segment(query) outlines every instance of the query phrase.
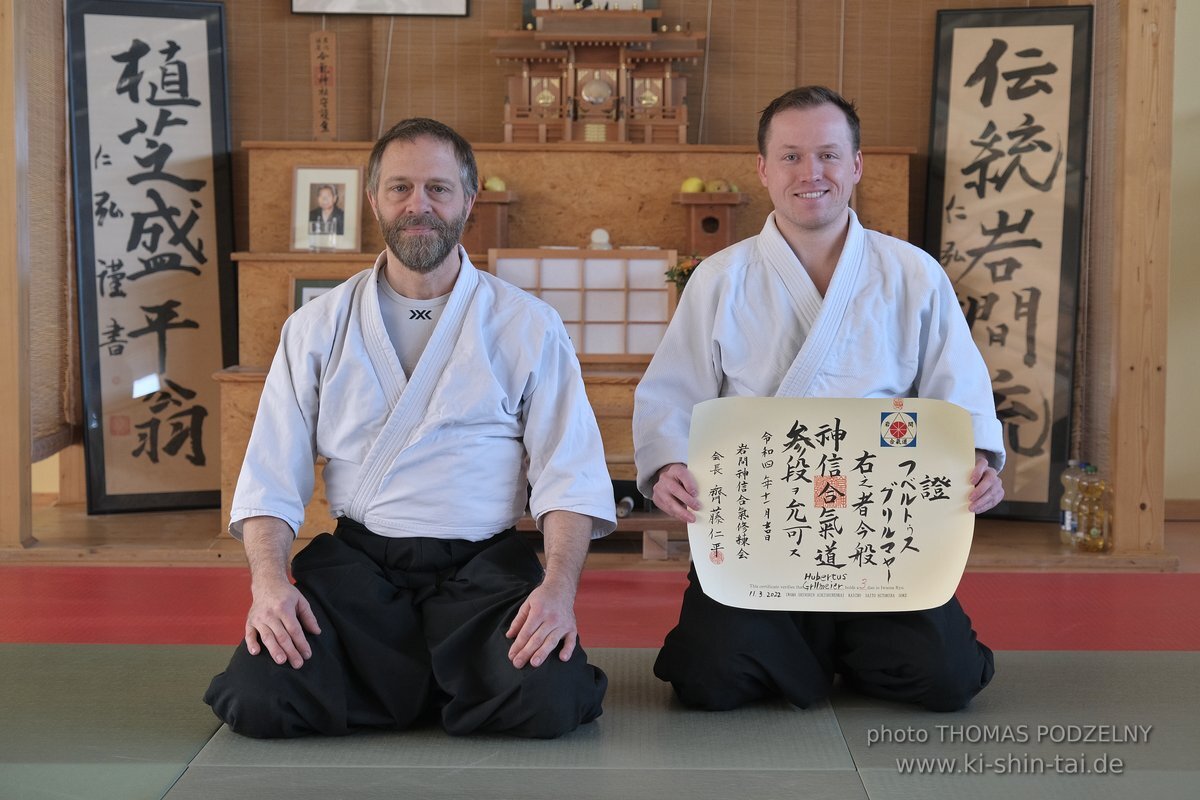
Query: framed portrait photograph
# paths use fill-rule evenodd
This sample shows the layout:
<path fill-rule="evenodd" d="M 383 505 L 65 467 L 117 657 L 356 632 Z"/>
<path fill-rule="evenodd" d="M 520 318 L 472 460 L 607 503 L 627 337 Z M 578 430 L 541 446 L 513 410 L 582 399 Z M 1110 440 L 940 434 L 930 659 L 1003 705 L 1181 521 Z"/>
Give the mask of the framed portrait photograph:
<path fill-rule="evenodd" d="M 292 13 L 339 14 L 402 15 L 437 16 L 468 16 L 468 0 L 292 0 Z"/>
<path fill-rule="evenodd" d="M 324 279 L 294 278 L 292 297 L 293 297 L 292 312 L 296 311 L 304 305 L 344 282 L 344 279 Z"/>
<path fill-rule="evenodd" d="M 292 250 L 325 252 L 334 251 L 357 252 L 360 248 L 360 230 L 362 199 L 362 167 L 297 166 L 294 170 Z"/>

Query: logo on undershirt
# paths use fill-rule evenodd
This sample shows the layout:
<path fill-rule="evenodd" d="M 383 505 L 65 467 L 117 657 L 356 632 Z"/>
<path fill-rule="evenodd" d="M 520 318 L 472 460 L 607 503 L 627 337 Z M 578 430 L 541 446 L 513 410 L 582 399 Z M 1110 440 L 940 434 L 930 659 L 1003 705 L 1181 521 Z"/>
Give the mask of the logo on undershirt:
<path fill-rule="evenodd" d="M 432 320 L 431 313 L 431 309 L 410 309 L 410 320 Z"/>

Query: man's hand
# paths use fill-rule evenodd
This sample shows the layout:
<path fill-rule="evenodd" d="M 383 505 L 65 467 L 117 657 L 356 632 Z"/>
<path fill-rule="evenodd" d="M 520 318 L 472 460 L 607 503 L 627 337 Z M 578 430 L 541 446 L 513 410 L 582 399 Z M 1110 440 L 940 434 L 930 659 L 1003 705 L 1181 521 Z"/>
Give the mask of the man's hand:
<path fill-rule="evenodd" d="M 543 582 L 526 599 L 506 634 L 507 638 L 516 638 L 507 655 L 514 666 L 519 669 L 530 663 L 535 668 L 544 663 L 557 645 L 563 642 L 559 657 L 561 661 L 569 661 L 579 637 L 573 608 L 575 593 L 573 586 Z"/>
<path fill-rule="evenodd" d="M 658 471 L 653 488 L 652 497 L 654 503 L 658 508 L 677 520 L 689 523 L 697 521 L 693 512 L 701 508 L 698 496 L 698 485 L 694 477 L 684 464 L 676 462 L 666 465 Z"/>
<path fill-rule="evenodd" d="M 505 635 L 514 641 L 507 656 L 518 670 L 528 664 L 536 668 L 542 665 L 561 641 L 563 645 L 558 658 L 565 662 L 571 658 L 578 640 L 578 630 L 573 608 L 577 587 L 591 538 L 592 520 L 588 516 L 564 510 L 546 512 L 541 521 L 545 546 L 546 568 L 544 580 L 525 600 Z"/>
<path fill-rule="evenodd" d="M 261 652 L 261 645 L 265 645 L 272 659 L 279 664 L 288 663 L 297 670 L 313 654 L 303 633 L 320 634 L 320 628 L 308 602 L 287 578 L 288 557 L 294 537 L 288 523 L 273 517 L 261 516 L 246 519 L 243 523 L 243 538 L 251 573 L 252 604 L 245 627 L 245 642 L 249 653 L 254 656 Z"/>
<path fill-rule="evenodd" d="M 969 480 L 974 488 L 969 495 L 969 510 L 975 514 L 982 514 L 995 506 L 1004 499 L 1004 489 L 996 470 L 989 466 L 987 458 L 977 450 L 977 456 L 974 468 L 971 473 Z"/>
<path fill-rule="evenodd" d="M 296 670 L 313 654 L 304 635 L 304 630 L 316 636 L 321 631 L 308 602 L 289 581 L 270 581 L 264 586 L 256 582 L 252 587 L 253 601 L 245 627 L 245 641 L 250 655 L 258 655 L 261 650 L 260 643 L 265 646 L 273 660 L 279 664 L 288 663 Z"/>

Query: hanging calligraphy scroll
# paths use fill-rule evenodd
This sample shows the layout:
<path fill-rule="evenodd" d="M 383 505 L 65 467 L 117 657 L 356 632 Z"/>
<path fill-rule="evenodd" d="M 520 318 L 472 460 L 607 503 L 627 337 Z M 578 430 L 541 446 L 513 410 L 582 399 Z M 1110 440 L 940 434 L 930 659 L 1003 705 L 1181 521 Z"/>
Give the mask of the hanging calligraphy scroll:
<path fill-rule="evenodd" d="M 927 245 L 946 269 L 992 377 L 998 415 L 1004 427 L 1007 464 L 1002 474 L 1007 498 L 992 514 L 1033 519 L 1056 519 L 1061 488 L 1057 479 L 1068 458 L 1076 315 L 1081 257 L 1085 156 L 1090 96 L 1092 7 L 939 12 L 927 210 Z"/>
<path fill-rule="evenodd" d="M 218 389 L 212 375 L 236 359 L 231 252 L 229 153 L 222 5 L 204 2 L 142 2 L 138 0 L 68 0 L 67 11 L 77 254 L 89 513 L 218 506 L 220 497 Z"/>
<path fill-rule="evenodd" d="M 798 611 L 908 611 L 938 607 L 949 600 L 959 583 L 971 545 L 974 517 L 968 509 L 969 479 L 975 457 L 969 413 L 954 404 L 932 399 L 771 398 L 721 398 L 697 404 L 693 410 L 688 464 L 698 483 L 701 508 L 689 529 L 689 541 L 698 578 L 705 593 L 722 604 L 743 608 Z"/>
<path fill-rule="evenodd" d="M 337 139 L 337 58 L 336 35 L 332 32 L 323 29 L 310 34 L 310 58 L 312 73 L 313 117 L 313 139 L 317 141 L 331 141 Z"/>

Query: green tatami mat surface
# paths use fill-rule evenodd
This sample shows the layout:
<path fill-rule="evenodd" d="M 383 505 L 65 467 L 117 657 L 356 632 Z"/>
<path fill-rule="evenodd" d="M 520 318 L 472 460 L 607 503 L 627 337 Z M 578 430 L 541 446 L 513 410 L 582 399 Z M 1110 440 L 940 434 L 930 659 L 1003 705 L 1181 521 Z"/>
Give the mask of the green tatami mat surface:
<path fill-rule="evenodd" d="M 85 800 L 133 800 L 161 798 L 220 724 L 200 698 L 212 676 L 226 665 L 233 647 L 199 646 L 65 645 L 0 644 L 0 710 L 0 797 L 4 800 L 42 800 L 46 798 L 79 798 Z"/>
<path fill-rule="evenodd" d="M 838 691 L 831 703 L 871 800 L 1011 800 L 1015 797 L 1164 800 L 1192 800 L 1200 796 L 1200 652 L 1110 652 L 1010 651 L 995 653 L 997 676 L 964 713 L 938 714 Z"/>
<path fill-rule="evenodd" d="M 687 710 L 677 704 L 669 687 L 652 676 L 652 664 L 657 651 L 648 649 L 593 649 L 588 658 L 607 672 L 610 681 L 601 718 L 560 739 L 549 741 L 496 736 L 449 737 L 439 727 L 405 732 L 367 733 L 337 738 L 311 737 L 288 741 L 247 739 L 222 728 L 194 760 L 196 766 L 268 766 L 413 767 L 553 769 L 587 768 L 606 769 L 727 769 L 737 771 L 835 769 L 851 769 L 850 756 L 827 702 L 805 711 L 781 702 L 717 714 Z"/>
<path fill-rule="evenodd" d="M 673 800 L 804 798 L 868 798 L 872 800 L 934 800 L 966 798 L 1135 798 L 1147 800 L 1195 798 L 1199 779 L 1200 726 L 1196 722 L 1200 654 L 1181 652 L 1004 652 L 997 654 L 997 677 L 965 713 L 936 714 L 838 691 L 830 702 L 804 712 L 781 703 L 717 714 L 684 711 L 651 673 L 654 650 L 594 650 L 593 659 L 608 671 L 611 682 L 603 718 L 556 742 L 534 742 L 494 737 L 455 739 L 433 730 L 279 742 L 252 742 L 221 729 L 170 792 L 167 800 L 234 799 L 252 787 L 255 800 L 336 798 L 601 798 Z M 1098 757 L 1123 758 L 1122 774 L 1053 774 L 1053 757 L 1078 758 L 1081 752 L 1093 770 Z M 1050 741 L 1057 736 L 1128 737 L 1128 726 L 1150 726 L 1149 741 L 1093 744 Z M 1039 724 L 1047 729 L 1041 741 L 970 743 L 981 736 L 1037 739 Z M 963 758 L 982 752 L 991 766 L 976 774 Z M 1004 759 L 1010 773 L 1038 769 L 1036 759 L 1042 758 L 1041 774 L 996 774 L 996 759 Z M 897 758 L 960 759 L 915 765 L 902 769 Z M 869 732 L 887 741 L 867 741 Z"/>
<path fill-rule="evenodd" d="M 451 738 L 437 729 L 286 741 L 256 741 L 235 736 L 221 727 L 199 699 L 211 676 L 225 666 L 231 647 L 0 645 L 0 662 L 6 679 L 0 693 L 0 800 L 67 798 L 192 800 L 374 798 L 600 799 L 819 798 L 833 800 L 919 800 L 1042 798 L 1192 800 L 1200 786 L 1200 654 L 1185 652 L 998 652 L 996 679 L 964 713 L 935 714 L 838 690 L 830 702 L 805 711 L 778 702 L 718 715 L 684 710 L 652 675 L 653 650 L 593 650 L 592 656 L 611 676 L 604 717 L 568 736 L 551 742 L 489 737 Z M 1101 758 L 1111 767 L 1106 775 L 1094 772 Z"/>

